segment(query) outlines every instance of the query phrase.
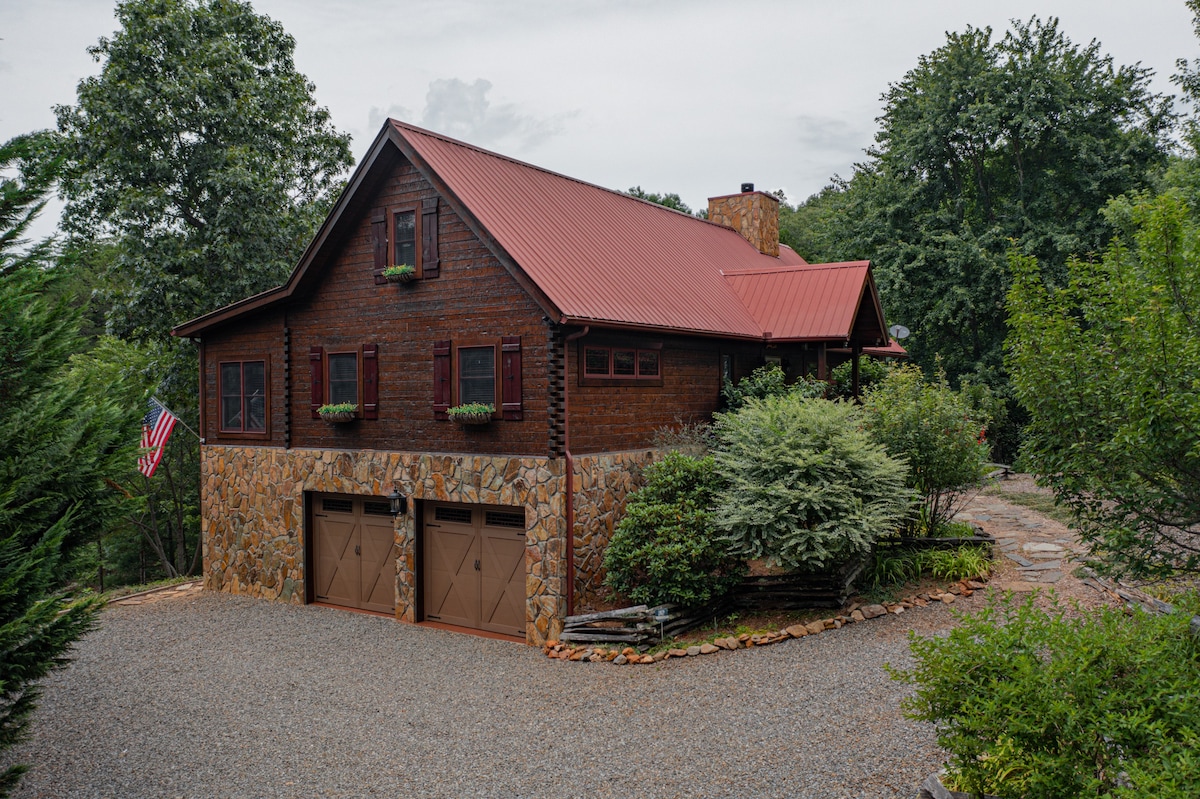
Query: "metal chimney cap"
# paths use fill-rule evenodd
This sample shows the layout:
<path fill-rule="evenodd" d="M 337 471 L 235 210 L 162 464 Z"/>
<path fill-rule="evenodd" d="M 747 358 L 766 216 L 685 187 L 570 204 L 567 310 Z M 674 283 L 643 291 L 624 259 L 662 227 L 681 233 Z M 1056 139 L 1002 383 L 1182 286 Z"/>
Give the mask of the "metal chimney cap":
<path fill-rule="evenodd" d="M 754 184 L 751 182 L 746 182 L 741 184 L 741 192 L 745 193 L 754 192 Z"/>

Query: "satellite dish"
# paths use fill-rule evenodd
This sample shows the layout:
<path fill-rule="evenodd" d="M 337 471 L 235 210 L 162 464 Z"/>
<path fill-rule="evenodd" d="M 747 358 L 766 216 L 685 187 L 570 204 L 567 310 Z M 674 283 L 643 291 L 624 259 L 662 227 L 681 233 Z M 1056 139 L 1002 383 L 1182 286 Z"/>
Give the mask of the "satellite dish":
<path fill-rule="evenodd" d="M 891 336 L 898 340 L 902 340 L 906 338 L 911 334 L 908 328 L 899 324 L 895 324 L 888 329 Z"/>

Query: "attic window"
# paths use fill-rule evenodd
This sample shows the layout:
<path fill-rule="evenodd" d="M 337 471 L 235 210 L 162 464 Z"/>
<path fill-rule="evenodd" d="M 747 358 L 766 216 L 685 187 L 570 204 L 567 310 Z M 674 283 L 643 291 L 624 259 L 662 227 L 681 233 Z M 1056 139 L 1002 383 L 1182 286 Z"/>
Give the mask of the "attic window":
<path fill-rule="evenodd" d="M 394 212 L 392 216 L 392 264 L 417 266 L 417 238 L 416 215 L 414 210 Z"/>

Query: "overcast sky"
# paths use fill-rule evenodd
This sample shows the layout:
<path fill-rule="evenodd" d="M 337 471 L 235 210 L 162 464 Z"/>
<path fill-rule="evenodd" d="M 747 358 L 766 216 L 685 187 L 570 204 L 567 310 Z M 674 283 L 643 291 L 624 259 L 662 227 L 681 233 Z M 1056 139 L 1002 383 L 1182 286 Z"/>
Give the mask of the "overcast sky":
<path fill-rule="evenodd" d="M 746 180 L 768 190 L 782 187 L 794 203 L 821 189 L 835 173 L 847 176 L 874 136 L 881 95 L 925 54 L 945 43 L 945 32 L 989 25 L 1000 35 L 1014 18 L 1059 16 L 1062 30 L 1079 45 L 1096 38 L 1120 65 L 1138 62 L 1155 70 L 1157 91 L 1170 92 L 1175 59 L 1200 56 L 1184 0 L 699 0 L 518 0 L 254 0 L 254 9 L 279 21 L 297 41 L 296 66 L 315 84 L 317 103 L 330 108 L 335 126 L 353 135 L 353 153 L 359 159 L 388 115 L 605 187 L 679 193 L 692 208 L 704 207 L 708 196 L 730 193 Z M 116 29 L 113 0 L 0 0 L 0 139 L 54 125 L 53 105 L 73 103 L 77 81 L 100 70 L 85 49 Z M 53 220 L 46 220 L 40 234 L 52 232 Z"/>

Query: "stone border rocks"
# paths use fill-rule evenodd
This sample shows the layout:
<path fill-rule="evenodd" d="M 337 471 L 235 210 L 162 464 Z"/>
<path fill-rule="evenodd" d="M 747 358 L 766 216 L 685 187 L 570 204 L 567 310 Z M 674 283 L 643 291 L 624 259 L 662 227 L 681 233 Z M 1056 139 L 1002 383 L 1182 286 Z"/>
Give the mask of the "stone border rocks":
<path fill-rule="evenodd" d="M 606 662 L 615 665 L 645 665 L 664 662 L 668 660 L 711 655 L 721 652 L 773 645 L 787 640 L 821 634 L 848 625 L 890 615 L 899 615 L 914 607 L 924 607 L 935 601 L 951 605 L 960 597 L 968 597 L 987 587 L 984 579 L 970 579 L 953 583 L 945 589 L 937 589 L 911 596 L 893 603 L 871 604 L 854 603 L 845 609 L 844 613 L 802 624 L 798 623 L 778 631 L 722 637 L 706 643 L 650 652 L 648 646 L 607 647 L 602 645 L 576 646 L 556 640 L 548 641 L 542 648 L 547 658 L 574 662 Z"/>

